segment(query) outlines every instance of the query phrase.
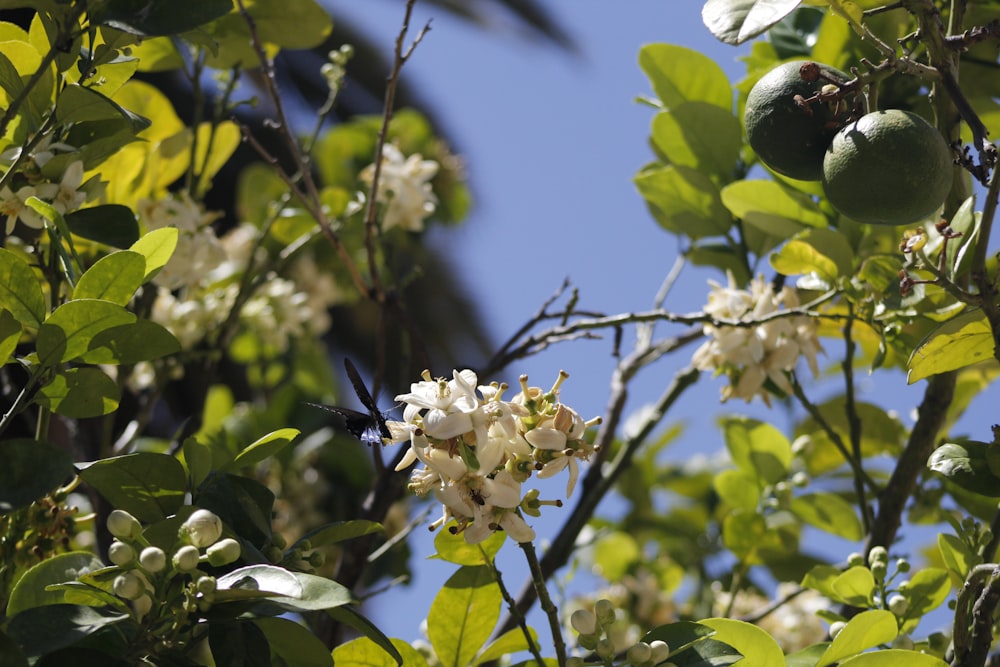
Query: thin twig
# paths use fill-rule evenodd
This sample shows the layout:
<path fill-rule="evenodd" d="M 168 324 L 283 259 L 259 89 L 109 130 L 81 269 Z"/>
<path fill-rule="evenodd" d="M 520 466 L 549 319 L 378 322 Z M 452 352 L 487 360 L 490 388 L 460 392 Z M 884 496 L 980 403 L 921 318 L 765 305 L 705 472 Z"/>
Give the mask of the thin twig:
<path fill-rule="evenodd" d="M 558 614 L 558 609 L 549 595 L 546 583 L 547 578 L 537 557 L 533 542 L 520 542 L 518 545 L 524 553 L 531 573 L 533 586 L 540 602 L 540 605 L 548 620 L 558 667 L 565 667 L 566 661 L 566 647 Z M 541 660 L 539 666 L 545 665 Z"/>

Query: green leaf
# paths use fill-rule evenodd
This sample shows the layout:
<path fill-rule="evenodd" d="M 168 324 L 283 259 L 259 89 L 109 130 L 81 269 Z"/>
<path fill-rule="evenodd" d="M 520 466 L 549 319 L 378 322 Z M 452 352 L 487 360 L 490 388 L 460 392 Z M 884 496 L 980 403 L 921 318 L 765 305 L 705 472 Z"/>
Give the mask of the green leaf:
<path fill-rule="evenodd" d="M 273 493 L 266 486 L 254 479 L 228 473 L 213 472 L 197 490 L 194 500 L 194 504 L 214 512 L 243 539 L 255 544 L 264 543 L 271 539 L 271 519 L 275 498 Z"/>
<path fill-rule="evenodd" d="M 143 255 L 146 260 L 146 270 L 145 281 L 150 280 L 169 260 L 176 248 L 179 231 L 174 227 L 165 227 L 150 232 L 146 234 L 132 244 L 130 249 Z"/>
<path fill-rule="evenodd" d="M 684 254 L 685 258 L 693 264 L 701 266 L 711 266 L 719 269 L 722 273 L 731 272 L 734 276 L 735 282 L 740 285 L 746 285 L 751 279 L 750 269 L 747 265 L 745 254 L 727 243 L 694 243 Z"/>
<path fill-rule="evenodd" d="M 905 441 L 907 431 L 896 415 L 875 404 L 855 401 L 854 410 L 860 422 L 864 425 L 861 435 L 861 455 L 865 458 L 882 454 L 894 455 L 901 449 L 900 443 Z M 845 462 L 843 455 L 833 443 L 824 428 L 814 418 L 809 417 L 796 427 L 795 434 L 801 443 L 800 455 L 805 461 L 809 474 L 814 477 L 843 466 Z M 845 443 L 850 443 L 850 426 L 848 422 L 848 413 L 843 396 L 838 396 L 819 405 L 818 409 L 826 425 L 833 429 Z"/>
<path fill-rule="evenodd" d="M 864 535 L 861 523 L 853 506 L 841 497 L 832 493 L 821 492 L 794 497 L 791 501 L 789 508 L 791 512 L 805 522 L 826 532 L 853 541 L 860 541 Z"/>
<path fill-rule="evenodd" d="M 792 457 L 791 443 L 776 427 L 761 421 L 741 416 L 725 417 L 720 422 L 727 448 L 734 463 L 738 468 L 746 473 L 754 476 L 766 484 L 774 484 L 785 479 L 788 475 Z"/>
<path fill-rule="evenodd" d="M 510 655 L 530 650 L 528 642 L 521 628 L 515 628 L 505 633 L 493 641 L 478 655 L 474 664 L 493 664 L 500 659 Z M 537 647 L 537 632 L 532 628 L 528 626 L 528 632 Z"/>
<path fill-rule="evenodd" d="M 295 574 L 284 568 L 274 565 L 249 565 L 231 571 L 217 578 L 217 592 L 243 590 L 254 591 L 294 599 L 301 598 L 304 593 L 302 583 L 296 578 Z"/>
<path fill-rule="evenodd" d="M 453 534 L 447 529 L 437 531 L 434 542 L 436 552 L 435 557 L 458 565 L 475 566 L 483 565 L 493 560 L 506 539 L 506 532 L 498 531 L 479 544 L 469 545 L 461 534 Z"/>
<path fill-rule="evenodd" d="M 65 217 L 66 224 L 72 233 L 83 238 L 119 248 L 125 248 L 134 243 L 139 237 L 139 227 L 134 213 L 128 207 L 117 204 L 107 204 L 78 210 L 68 213 Z"/>
<path fill-rule="evenodd" d="M 736 508 L 752 511 L 757 508 L 760 497 L 760 489 L 757 476 L 741 470 L 729 469 L 720 472 L 713 477 L 713 487 L 724 502 Z"/>
<path fill-rule="evenodd" d="M 805 648 L 799 651 L 786 655 L 786 660 L 785 667 L 815 667 L 816 664 L 820 657 L 829 645 L 829 642 L 822 642 Z"/>
<path fill-rule="evenodd" d="M 666 157 L 670 164 L 685 166 L 713 175 L 723 182 L 732 180 L 741 149 L 741 126 L 738 120 L 730 111 L 706 102 L 685 102 L 667 111 L 661 112 L 654 117 L 652 124 L 652 138 L 655 145 Z"/>
<path fill-rule="evenodd" d="M 110 414 L 118 408 L 121 397 L 118 384 L 99 368 L 93 367 L 81 367 L 75 368 L 59 369 L 39 390 L 34 398 L 34 402 L 66 417 L 75 418 L 97 417 Z"/>
<path fill-rule="evenodd" d="M 791 190 L 774 181 L 768 180 L 742 180 L 731 183 L 723 188 L 720 195 L 722 202 L 732 215 L 743 220 L 747 224 L 769 235 L 785 239 L 789 238 L 809 227 L 821 228 L 827 226 L 827 220 L 813 200 L 803 194 Z"/>
<path fill-rule="evenodd" d="M 19 341 L 23 332 L 22 326 L 8 310 L 0 309 L 0 365 L 4 365 L 9 361 L 16 350 Z"/>
<path fill-rule="evenodd" d="M 77 551 L 53 556 L 33 566 L 25 572 L 12 589 L 6 612 L 8 617 L 12 617 L 27 609 L 48 605 L 58 605 L 65 602 L 64 592 L 46 590 L 47 586 L 75 580 L 81 575 L 104 568 L 104 564 L 90 552 Z"/>
<path fill-rule="evenodd" d="M 975 198 L 971 196 L 966 199 L 953 216 L 949 226 L 955 232 L 960 234 L 960 238 L 951 240 L 948 245 L 948 254 L 950 258 L 951 278 L 954 281 L 963 276 L 969 271 L 979 237 L 982 213 L 974 210 Z"/>
<path fill-rule="evenodd" d="M 803 579 L 801 584 L 803 588 L 808 588 L 814 590 L 831 599 L 835 599 L 837 595 L 833 588 L 833 583 L 842 573 L 840 569 L 831 565 L 817 565 L 808 572 Z"/>
<path fill-rule="evenodd" d="M 899 649 L 888 649 L 880 651 L 862 654 L 839 663 L 839 667 L 898 667 L 902 665 L 909 667 L 948 667 L 948 663 L 932 655 L 915 651 Z"/>
<path fill-rule="evenodd" d="M 668 231 L 688 236 L 695 239 L 707 236 L 717 236 L 725 234 L 732 225 L 732 218 L 723 206 L 718 189 L 709 176 L 691 168 L 677 165 L 668 165 L 643 170 L 635 176 L 634 182 L 657 222 Z"/>
<path fill-rule="evenodd" d="M 142 522 L 151 523 L 162 520 L 175 513 L 183 504 L 186 487 L 186 475 L 182 465 L 171 455 L 147 452 L 140 452 L 101 460 L 87 464 L 78 464 L 80 476 L 114 507 L 129 512 Z"/>
<path fill-rule="evenodd" d="M 222 468 L 223 471 L 231 472 L 246 467 L 251 467 L 273 456 L 290 444 L 301 433 L 297 429 L 285 428 L 271 433 L 259 439 L 239 452 L 234 459 Z"/>
<path fill-rule="evenodd" d="M 744 656 L 743 660 L 739 663 L 741 667 L 773 667 L 777 665 L 784 665 L 784 655 L 779 645 L 767 632 L 758 627 L 746 622 L 731 619 L 719 618 L 712 618 L 698 622 L 715 630 L 716 634 L 711 638 L 727 644 Z"/>
<path fill-rule="evenodd" d="M 733 93 L 725 73 L 712 59 L 697 51 L 680 46 L 660 43 L 644 45 L 639 51 L 639 65 L 650 80 L 653 90 L 665 108 L 671 109 L 687 101 L 706 102 L 731 112 L 733 104 Z"/>
<path fill-rule="evenodd" d="M 855 566 L 842 573 L 832 582 L 831 587 L 836 601 L 858 607 L 867 607 L 872 604 L 875 587 L 875 580 L 870 570 L 863 566 Z"/>
<path fill-rule="evenodd" d="M 982 563 L 984 559 L 977 553 L 973 552 L 965 542 L 956 536 L 940 532 L 938 536 L 938 546 L 943 562 L 954 575 L 954 581 L 958 583 L 965 581 L 972 568 Z"/>
<path fill-rule="evenodd" d="M 1000 480 L 991 470 L 988 458 L 995 446 L 976 441 L 966 441 L 959 443 L 947 443 L 936 448 L 927 461 L 928 468 L 948 478 L 962 488 L 989 497 L 1000 497 Z"/>
<path fill-rule="evenodd" d="M 936 374 L 959 369 L 994 357 L 994 341 L 990 325 L 984 313 L 979 309 L 971 309 L 943 323 L 931 331 L 912 352 L 907 364 L 908 369 L 907 382 L 911 384 Z"/>
<path fill-rule="evenodd" d="M 395 667 L 400 664 L 409 667 L 428 667 L 424 656 L 408 643 L 400 639 L 391 640 L 399 658 L 397 661 L 378 645 L 366 636 L 342 644 L 335 648 L 332 653 L 334 661 L 337 667 Z"/>
<path fill-rule="evenodd" d="M 242 667 L 272 667 L 270 647 L 261 630 L 253 623 L 225 620 L 218 620 L 208 624 L 208 644 L 213 663 L 217 665 L 232 665 Z"/>
<path fill-rule="evenodd" d="M 126 306 L 142 283 L 145 275 L 145 258 L 139 253 L 124 250 L 109 254 L 100 259 L 81 276 L 73 292 L 73 299 L 100 299 Z"/>
<path fill-rule="evenodd" d="M 948 570 L 941 568 L 927 567 L 918 571 L 911 577 L 905 592 L 905 596 L 909 603 L 906 615 L 906 619 L 919 619 L 945 602 L 951 591 L 951 585 Z"/>
<path fill-rule="evenodd" d="M 327 609 L 325 613 L 338 623 L 351 627 L 362 637 L 368 639 L 379 647 L 393 659 L 399 665 L 404 664 L 403 659 L 393 642 L 377 626 L 351 606 L 343 605 Z M 406 664 L 412 664 L 408 660 Z"/>
<path fill-rule="evenodd" d="M 131 615 L 126 613 L 116 613 L 85 606 L 62 604 L 54 604 L 25 610 L 10 619 L 6 629 L 9 636 L 18 643 L 29 658 L 50 654 L 61 648 L 73 645 L 95 634 L 102 629 L 114 624 L 130 622 Z M 106 657 L 105 664 L 109 663 L 115 667 L 119 664 Z M 129 634 L 135 629 L 122 631 Z"/>
<path fill-rule="evenodd" d="M 831 282 L 835 281 L 839 276 L 851 275 L 853 254 L 845 237 L 837 231 L 824 229 L 811 229 L 799 233 L 777 252 L 770 255 L 770 262 L 773 268 L 785 275 L 793 275 L 815 273 L 821 278 Z"/>
<path fill-rule="evenodd" d="M 330 651 L 316 635 L 302 624 L 283 618 L 257 618 L 252 621 L 261 631 L 266 638 L 272 652 L 287 664 L 299 667 L 332 667 L 334 663 Z"/>
<path fill-rule="evenodd" d="M 90 18 L 93 23 L 105 24 L 130 33 L 141 35 L 173 35 L 192 30 L 230 12 L 232 5 L 232 0 L 174 0 L 170 3 L 152 2 L 145 0 L 109 0 L 93 9 Z"/>
<path fill-rule="evenodd" d="M 318 46 L 329 34 L 332 29 L 332 22 L 329 12 L 313 0 L 255 0 L 249 7 L 249 13 L 256 23 L 260 38 L 265 42 L 292 49 L 304 49 Z"/>
<path fill-rule="evenodd" d="M 895 639 L 898 633 L 898 627 L 895 615 L 891 612 L 884 610 L 869 610 L 860 613 L 852 618 L 835 638 L 819 660 L 816 667 L 826 667 L 881 644 L 886 644 Z"/>
<path fill-rule="evenodd" d="M 723 541 L 726 547 L 741 561 L 757 564 L 758 549 L 762 543 L 767 530 L 767 526 L 764 517 L 753 511 L 736 509 L 725 517 L 723 524 Z"/>
<path fill-rule="evenodd" d="M 7 634 L 0 630 L 0 663 L 9 667 L 30 667 L 27 659 L 18 644 L 11 639 Z"/>
<path fill-rule="evenodd" d="M 57 122 L 63 125 L 92 121 L 121 120 L 128 122 L 135 134 L 150 126 L 150 121 L 123 109 L 120 105 L 96 90 L 78 85 L 68 85 L 60 92 L 56 105 L 55 111 Z"/>
<path fill-rule="evenodd" d="M 268 602 L 276 605 L 288 611 L 300 612 L 326 610 L 350 604 L 355 601 L 350 590 L 337 582 L 324 577 L 300 572 L 291 572 L 301 587 L 301 594 L 297 596 L 271 598 Z"/>
<path fill-rule="evenodd" d="M 738 651 L 727 643 L 711 638 L 707 638 L 698 642 L 676 655 L 672 652 L 668 661 L 678 667 L 723 667 L 740 662 L 744 658 Z M 529 667 L 534 663 L 530 663 L 524 667 Z"/>
<path fill-rule="evenodd" d="M 641 562 L 643 555 L 640 547 L 634 536 L 627 532 L 621 531 L 609 531 L 599 537 L 593 547 L 594 574 L 601 576 L 609 582 L 617 582 L 630 571 L 637 562 Z"/>
<path fill-rule="evenodd" d="M 44 367 L 52 366 L 58 363 L 73 360 L 87 353 L 90 348 L 92 339 L 98 334 L 110 328 L 135 322 L 137 317 L 116 303 L 95 299 L 81 299 L 64 303 L 51 314 L 39 328 L 37 340 L 37 350 L 40 364 Z"/>
<path fill-rule="evenodd" d="M 704 24 L 717 39 L 730 45 L 738 45 L 761 34 L 784 18 L 800 5 L 801 0 L 708 0 L 703 7 L 702 16 Z"/>
<path fill-rule="evenodd" d="M 72 458 L 64 449 L 45 441 L 38 441 L 26 438 L 18 438 L 0 441 L 0 458 L 4 462 L 0 469 L 0 513 L 6 514 L 16 509 L 27 506 L 72 479 L 75 473 Z"/>
<path fill-rule="evenodd" d="M 366 535 L 385 532 L 384 528 L 380 523 L 364 520 L 353 520 L 330 523 L 310 531 L 303 535 L 295 544 L 307 539 L 313 547 L 335 544 Z"/>
<path fill-rule="evenodd" d="M 10 312 L 16 320 L 26 327 L 37 329 L 45 318 L 46 310 L 45 298 L 40 285 L 40 279 L 26 262 L 17 254 L 0 247 L 0 307 Z"/>
<path fill-rule="evenodd" d="M 715 634 L 715 630 L 705 625 L 689 621 L 680 621 L 659 626 L 649 631 L 641 640 L 647 643 L 658 640 L 665 642 L 670 648 L 671 654 L 675 654 L 702 640 Z"/>
<path fill-rule="evenodd" d="M 450 577 L 433 601 L 427 617 L 428 638 L 443 665 L 455 667 L 469 664 L 487 641 L 498 621 L 502 599 L 499 588 L 487 566 L 463 566 Z"/>
<path fill-rule="evenodd" d="M 80 361 L 92 364 L 133 364 L 143 361 L 149 361 L 180 352 L 180 343 L 169 330 L 154 322 L 141 319 L 131 323 L 109 328 L 93 336 L 90 342 L 88 352 L 80 356 Z"/>

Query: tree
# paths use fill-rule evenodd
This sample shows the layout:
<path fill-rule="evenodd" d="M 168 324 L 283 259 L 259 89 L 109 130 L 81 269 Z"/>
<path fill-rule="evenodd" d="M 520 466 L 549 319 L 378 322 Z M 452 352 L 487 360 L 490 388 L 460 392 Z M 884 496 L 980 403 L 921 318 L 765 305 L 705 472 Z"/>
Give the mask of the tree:
<path fill-rule="evenodd" d="M 459 221 L 469 201 L 461 170 L 426 118 L 393 103 L 407 60 L 424 37 L 406 4 L 381 114 L 325 125 L 357 53 L 342 47 L 317 69 L 328 86 L 316 126 L 298 133 L 289 123 L 273 64 L 276 52 L 320 45 L 330 32 L 329 16 L 312 1 L 26 3 L 36 12 L 27 29 L 3 23 L 0 207 L 7 219 L 0 256 L 0 349 L 5 357 L 0 480 L 0 653 L 6 666 L 86 661 L 103 664 L 486 664 L 523 655 L 529 664 L 979 666 L 990 660 L 997 602 L 998 428 L 966 438 L 953 433 L 955 422 L 997 374 L 1000 315 L 990 237 L 999 192 L 989 128 L 998 109 L 989 71 L 996 65 L 997 7 L 913 0 L 892 3 L 708 0 L 704 22 L 722 41 L 749 45 L 747 78 L 734 86 L 708 57 L 667 43 L 642 46 L 638 61 L 651 82 L 653 160 L 634 177 L 656 223 L 683 241 L 683 261 L 718 269 L 701 312 L 682 314 L 665 307 L 675 270 L 654 309 L 608 316 L 587 312 L 575 291 L 560 290 L 476 371 L 461 367 L 442 379 L 412 369 L 459 352 L 437 345 L 406 287 L 428 280 L 423 232 L 427 225 Z M 428 646 L 413 647 L 366 620 L 358 596 L 407 569 L 408 490 L 439 503 L 437 556 L 459 567 L 427 609 Z M 561 399 L 572 392 L 563 373 L 547 387 L 489 382 L 496 374 L 554 344 L 610 333 L 618 356 L 605 415 L 587 420 Z M 659 453 L 683 433 L 671 423 L 680 398 L 709 370 L 723 386 L 722 400 L 785 404 L 794 420 L 790 429 L 735 413 L 719 422 L 729 458 L 695 467 L 665 463 Z M 333 305 L 372 320 L 375 383 L 404 386 L 402 420 L 387 419 L 353 362 L 343 369 L 365 411 L 318 405 L 338 392 L 322 337 Z M 924 386 L 912 428 L 857 391 L 859 369 Z M 671 355 L 686 362 L 638 421 L 623 425 L 623 406 L 634 374 Z M 242 170 L 231 206 L 239 223 L 218 227 L 204 197 L 241 141 L 260 157 Z M 186 123 L 141 72 L 177 68 L 200 96 L 212 71 L 215 89 Z M 550 593 L 571 560 L 597 568 L 615 586 L 563 600 Z M 247 76 L 259 81 L 275 132 L 266 140 L 236 116 Z M 523 554 L 528 582 L 517 592 L 494 558 L 512 540 Z M 540 555 L 530 523 L 543 512 L 565 514 L 561 530 Z M 899 536 L 919 523 L 940 527 L 925 563 Z M 837 395 L 820 401 L 806 376 L 820 374 L 823 348 Z M 931 632 L 922 621 L 951 598 L 951 633 Z M 534 483 L 557 475 L 566 479 L 567 508 Z M 805 182 L 784 176 L 789 160 L 818 160 Z M 824 533 L 851 547 L 818 554 L 809 543 Z M 911 170 L 915 149 L 955 161 Z M 627 508 L 614 520 L 596 514 L 611 493 Z M 811 145 L 814 132 L 826 146 L 805 158 L 786 148 Z M 537 601 L 546 629 L 536 632 L 525 618 Z"/>

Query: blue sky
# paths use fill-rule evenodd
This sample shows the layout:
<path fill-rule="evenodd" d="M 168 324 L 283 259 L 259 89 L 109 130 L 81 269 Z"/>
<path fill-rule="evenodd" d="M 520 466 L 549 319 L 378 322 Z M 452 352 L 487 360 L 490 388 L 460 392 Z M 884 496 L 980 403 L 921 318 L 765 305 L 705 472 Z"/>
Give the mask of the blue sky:
<path fill-rule="evenodd" d="M 580 289 L 580 308 L 613 314 L 647 309 L 677 254 L 678 242 L 654 223 L 630 179 L 652 157 L 646 143 L 654 110 L 634 101 L 651 90 L 636 61 L 640 46 L 653 42 L 680 44 L 709 54 L 735 82 L 744 74 L 737 58 L 747 51 L 717 43 L 702 25 L 698 0 L 579 0 L 546 4 L 581 48 L 577 56 L 511 30 L 491 34 L 476 29 L 418 1 L 414 26 L 433 18 L 432 28 L 402 73 L 432 103 L 464 158 L 477 197 L 475 210 L 463 226 L 436 235 L 433 241 L 444 246 L 498 341 L 502 341 L 527 320 L 567 277 Z M 561 397 L 588 418 L 604 411 L 613 363 L 610 340 L 572 343 L 554 347 L 510 369 L 511 374 L 528 373 L 534 385 L 548 386 L 561 368 L 571 373 Z M 672 420 L 686 423 L 686 436 L 668 453 L 678 460 L 724 448 L 713 419 L 725 412 L 741 412 L 772 419 L 780 429 L 790 424 L 784 412 L 766 413 L 759 404 L 718 404 L 721 381 L 705 377 L 685 396 Z M 415 640 L 433 594 L 454 568 L 438 562 L 420 562 L 433 552 L 427 539 L 416 544 L 413 565 L 423 577 L 407 590 L 391 591 L 367 610 L 391 635 Z M 380 37 L 388 53 L 402 15 L 402 3 L 396 0 L 331 1 L 335 18 L 341 13 Z M 908 387 L 899 376 L 876 381 L 860 375 L 857 382 L 867 400 L 881 403 L 887 386 L 906 424 L 911 424 L 908 411 L 919 402 L 923 385 Z M 676 370 L 688 363 L 692 348 L 645 371 L 636 381 L 629 410 L 656 399 Z M 665 306 L 682 313 L 702 308 L 707 290 L 706 280 L 720 275 L 694 270 L 680 282 Z M 520 588 L 517 565 L 507 565 L 514 591 Z M 973 427 L 988 430 L 989 420 L 980 414 Z M 828 363 L 836 358 L 840 348 L 830 340 Z M 840 386 L 823 387 L 819 396 L 831 396 Z M 634 332 L 629 331 L 622 345 L 627 350 Z"/>

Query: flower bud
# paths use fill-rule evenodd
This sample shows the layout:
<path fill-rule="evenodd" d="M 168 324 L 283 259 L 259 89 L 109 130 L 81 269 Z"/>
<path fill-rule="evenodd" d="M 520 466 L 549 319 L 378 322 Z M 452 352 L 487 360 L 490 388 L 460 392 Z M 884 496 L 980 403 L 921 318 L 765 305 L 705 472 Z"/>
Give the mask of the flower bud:
<path fill-rule="evenodd" d="M 126 572 L 116 577 L 113 583 L 113 590 L 116 595 L 127 600 L 136 600 L 145 594 L 145 588 L 140 578 L 131 572 Z"/>
<path fill-rule="evenodd" d="M 836 621 L 830 625 L 829 632 L 831 639 L 835 639 L 846 626 L 846 623 L 843 621 Z"/>
<path fill-rule="evenodd" d="M 661 640 L 654 640 L 650 645 L 652 653 L 650 659 L 654 664 L 659 664 L 668 658 L 670 654 L 670 648 L 668 644 Z"/>
<path fill-rule="evenodd" d="M 111 563 L 118 566 L 127 566 L 135 560 L 135 550 L 129 545 L 116 539 L 110 546 L 108 552 L 108 556 Z"/>
<path fill-rule="evenodd" d="M 627 660 L 634 664 L 640 664 L 648 662 L 651 658 L 652 652 L 650 645 L 644 642 L 639 642 L 627 650 Z"/>
<path fill-rule="evenodd" d="M 611 624 L 615 621 L 616 615 L 614 604 L 610 601 L 606 599 L 599 599 L 595 604 L 595 613 L 599 622 L 602 626 Z"/>
<path fill-rule="evenodd" d="M 148 614 L 152 607 L 153 603 L 152 599 L 147 593 L 132 602 L 132 605 L 136 618 L 141 619 Z"/>
<path fill-rule="evenodd" d="M 848 555 L 847 561 L 849 566 L 854 567 L 858 566 L 862 566 L 865 564 L 864 555 L 859 552 L 853 552 Z"/>
<path fill-rule="evenodd" d="M 615 651 L 613 642 L 606 637 L 599 640 L 595 651 L 599 657 L 605 660 L 613 658 Z"/>
<path fill-rule="evenodd" d="M 868 555 L 868 561 L 870 565 L 874 565 L 876 563 L 881 563 L 888 564 L 888 553 L 884 546 L 875 546 L 870 551 Z"/>
<path fill-rule="evenodd" d="M 173 555 L 172 562 L 175 569 L 183 573 L 190 572 L 196 570 L 199 564 L 200 554 L 199 550 L 195 546 L 186 545 L 179 548 Z"/>
<path fill-rule="evenodd" d="M 141 525 L 137 519 L 129 513 L 123 510 L 113 510 L 109 515 L 107 521 L 107 527 L 109 531 L 113 536 L 122 540 L 134 540 L 141 534 L 142 530 Z"/>
<path fill-rule="evenodd" d="M 208 547 L 218 541 L 222 534 L 223 527 L 221 519 L 209 510 L 199 509 L 192 513 L 181 527 L 179 532 L 182 539 L 186 539 L 190 544 L 200 548 Z"/>
<path fill-rule="evenodd" d="M 566 667 L 585 667 L 586 663 L 584 659 L 576 656 L 572 656 L 567 658 L 566 663 Z"/>
<path fill-rule="evenodd" d="M 151 546 L 142 550 L 139 557 L 140 563 L 144 569 L 150 573 L 157 573 L 165 569 L 166 565 L 166 555 L 164 551 L 158 547 Z"/>
<path fill-rule="evenodd" d="M 570 620 L 573 628 L 582 635 L 593 635 L 597 632 L 596 619 L 594 613 L 586 609 L 577 609 L 571 616 Z"/>
<path fill-rule="evenodd" d="M 195 585 L 197 592 L 203 595 L 209 595 L 215 592 L 217 588 L 217 581 L 215 577 L 209 576 L 200 576 Z"/>
<path fill-rule="evenodd" d="M 895 594 L 889 597 L 887 601 L 887 607 L 892 613 L 898 617 L 903 617 L 908 609 L 909 602 L 903 595 Z"/>
<path fill-rule="evenodd" d="M 208 562 L 213 566 L 217 567 L 231 563 L 237 560 L 241 554 L 241 548 L 239 543 L 234 539 L 230 538 L 226 538 L 211 545 L 207 551 Z"/>

